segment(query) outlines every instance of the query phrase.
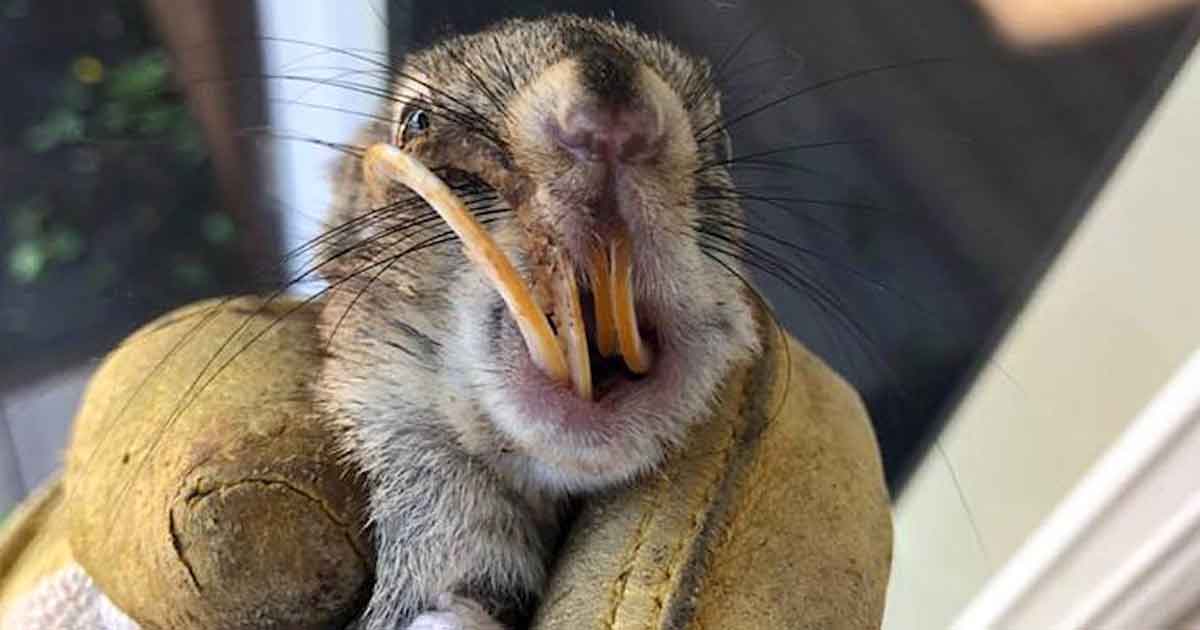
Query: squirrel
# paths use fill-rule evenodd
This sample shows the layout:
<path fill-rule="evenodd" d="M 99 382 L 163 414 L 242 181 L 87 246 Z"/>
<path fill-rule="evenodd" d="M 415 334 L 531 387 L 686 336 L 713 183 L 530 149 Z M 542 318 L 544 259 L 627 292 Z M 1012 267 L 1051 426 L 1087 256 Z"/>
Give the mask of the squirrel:
<path fill-rule="evenodd" d="M 511 627 L 535 605 L 572 499 L 634 480 L 657 466 L 708 413 L 718 388 L 736 362 L 750 358 L 759 347 L 751 298 L 733 262 L 706 255 L 705 243 L 737 252 L 743 215 L 735 199 L 711 192 L 732 189 L 729 146 L 710 66 L 664 40 L 619 23 L 572 16 L 509 20 L 473 34 L 455 36 L 407 56 L 394 71 L 384 108 L 360 131 L 360 145 L 388 144 L 415 156 L 439 174 L 481 221 L 545 304 L 566 287 L 576 298 L 575 320 L 549 309 L 560 340 L 576 332 L 570 383 L 552 377 L 537 365 L 495 288 L 451 240 L 421 198 L 362 167 L 363 160 L 347 156 L 337 167 L 331 223 L 339 228 L 324 243 L 329 294 L 318 323 L 329 347 L 312 390 L 326 417 L 336 419 L 347 457 L 363 474 L 369 489 L 369 516 L 377 557 L 373 593 L 356 627 L 363 630 L 498 629 Z"/>

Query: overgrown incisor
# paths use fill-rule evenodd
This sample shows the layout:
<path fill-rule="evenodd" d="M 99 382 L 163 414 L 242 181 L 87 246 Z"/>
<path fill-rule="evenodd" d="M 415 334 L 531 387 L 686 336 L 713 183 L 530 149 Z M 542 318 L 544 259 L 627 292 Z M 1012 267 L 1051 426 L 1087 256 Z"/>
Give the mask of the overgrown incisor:
<path fill-rule="evenodd" d="M 391 145 L 377 144 L 369 148 L 363 159 L 365 177 L 377 177 L 404 185 L 420 196 L 448 225 L 464 246 L 464 251 L 479 272 L 491 282 L 508 307 L 526 342 L 531 357 L 541 370 L 556 381 L 565 382 L 568 378 L 568 369 L 562 346 L 551 330 L 548 320 L 534 300 L 532 292 L 504 253 L 456 195 L 433 173 L 418 160 Z"/>

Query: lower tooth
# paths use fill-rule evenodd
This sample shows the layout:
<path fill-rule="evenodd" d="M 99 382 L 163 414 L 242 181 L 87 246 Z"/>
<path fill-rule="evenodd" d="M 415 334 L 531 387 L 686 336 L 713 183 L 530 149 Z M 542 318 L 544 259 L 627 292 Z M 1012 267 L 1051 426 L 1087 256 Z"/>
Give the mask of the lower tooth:
<path fill-rule="evenodd" d="M 566 352 L 566 359 L 571 381 L 577 394 L 585 400 L 591 400 L 593 396 L 593 388 L 587 337 L 578 288 L 573 267 L 563 256 L 556 263 L 557 273 L 555 309 L 562 343 Z"/>
<path fill-rule="evenodd" d="M 611 246 L 610 296 L 612 303 L 612 311 L 620 352 L 628 368 L 636 374 L 644 374 L 649 371 L 653 359 L 649 348 L 644 342 L 639 332 L 632 288 L 632 260 L 631 245 L 627 237 L 615 239 Z"/>
<path fill-rule="evenodd" d="M 611 288 L 611 276 L 608 252 L 598 246 L 592 253 L 590 280 L 594 300 L 595 328 L 595 339 L 598 352 L 604 357 L 613 357 L 619 353 L 616 338 Z"/>

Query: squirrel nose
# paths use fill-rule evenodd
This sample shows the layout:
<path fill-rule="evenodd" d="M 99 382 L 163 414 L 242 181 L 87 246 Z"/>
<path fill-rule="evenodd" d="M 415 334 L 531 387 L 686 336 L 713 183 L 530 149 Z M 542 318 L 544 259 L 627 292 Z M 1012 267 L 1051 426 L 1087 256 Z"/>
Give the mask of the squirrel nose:
<path fill-rule="evenodd" d="M 553 127 L 553 135 L 559 145 L 580 160 L 628 163 L 644 161 L 654 156 L 663 142 L 664 131 L 661 117 L 652 108 L 640 106 L 600 104 L 592 102 L 569 107 Z"/>

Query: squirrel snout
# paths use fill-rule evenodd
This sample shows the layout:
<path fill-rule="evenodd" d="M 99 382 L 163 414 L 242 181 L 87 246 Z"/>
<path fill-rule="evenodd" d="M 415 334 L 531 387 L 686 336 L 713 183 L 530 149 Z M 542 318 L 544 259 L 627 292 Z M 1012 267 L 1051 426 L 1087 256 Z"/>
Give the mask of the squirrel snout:
<path fill-rule="evenodd" d="M 587 102 L 570 105 L 551 125 L 551 132 L 556 142 L 579 160 L 614 163 L 633 163 L 647 160 L 655 155 L 661 146 L 664 135 L 663 123 L 659 112 L 651 106 L 639 105 L 615 105 Z"/>
<path fill-rule="evenodd" d="M 665 132 L 661 109 L 649 84 L 648 69 L 622 49 L 591 40 L 579 44 L 571 63 L 571 80 L 564 83 L 573 87 L 564 90 L 551 131 L 556 142 L 579 160 L 630 163 L 642 161 L 654 155 L 662 143 Z"/>
<path fill-rule="evenodd" d="M 515 100 L 507 117 L 513 137 L 544 150 L 559 150 L 573 160 L 614 165 L 646 162 L 662 153 L 675 135 L 675 126 L 687 119 L 678 97 L 654 70 L 621 48 L 599 43 L 581 35 L 567 43 L 571 53 L 547 68 L 526 87 Z"/>

